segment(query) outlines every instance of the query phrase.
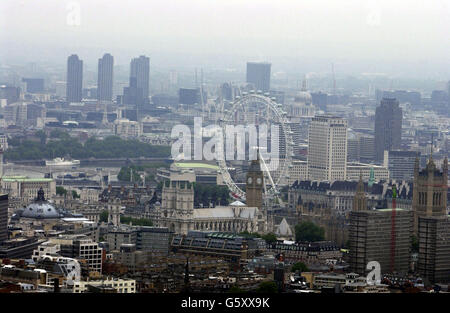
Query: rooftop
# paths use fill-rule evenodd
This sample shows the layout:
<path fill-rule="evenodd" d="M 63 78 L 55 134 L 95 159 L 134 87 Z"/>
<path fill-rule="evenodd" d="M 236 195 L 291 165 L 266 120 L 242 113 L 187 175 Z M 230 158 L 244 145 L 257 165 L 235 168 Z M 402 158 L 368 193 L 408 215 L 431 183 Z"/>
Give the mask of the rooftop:
<path fill-rule="evenodd" d="M 3 181 L 8 182 L 17 182 L 15 181 L 24 182 L 50 182 L 54 180 L 51 178 L 29 178 L 25 176 L 3 176 L 2 179 Z"/>
<path fill-rule="evenodd" d="M 179 162 L 175 163 L 175 166 L 182 168 L 206 168 L 210 169 L 219 170 L 219 167 L 216 165 L 209 164 L 205 163 L 186 163 Z"/>

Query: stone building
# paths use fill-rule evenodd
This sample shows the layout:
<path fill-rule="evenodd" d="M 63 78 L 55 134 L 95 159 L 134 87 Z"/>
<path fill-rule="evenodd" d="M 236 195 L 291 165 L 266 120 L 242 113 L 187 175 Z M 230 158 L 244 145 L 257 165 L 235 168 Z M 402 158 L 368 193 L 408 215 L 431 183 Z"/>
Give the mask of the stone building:
<path fill-rule="evenodd" d="M 236 201 L 227 206 L 219 206 L 212 208 L 194 208 L 194 191 L 193 184 L 186 181 L 173 181 L 166 181 L 163 187 L 161 208 L 160 206 L 156 223 L 159 227 L 167 227 L 169 230 L 178 234 L 186 234 L 192 230 L 202 230 L 228 232 L 240 232 L 244 231 L 255 232 L 267 232 L 266 214 L 257 207 L 250 207 L 241 202 Z"/>
<path fill-rule="evenodd" d="M 447 208 L 447 199 L 448 159 L 445 157 L 441 172 L 436 166 L 431 156 L 425 169 L 419 172 L 419 163 L 417 158 L 416 160 L 414 178 L 414 186 L 413 207 L 415 215 L 415 224 L 419 245 L 418 272 L 431 283 L 446 283 L 450 282 L 450 220 L 446 210 Z"/>
<path fill-rule="evenodd" d="M 436 217 L 446 215 L 447 199 L 447 195 L 448 189 L 447 185 L 448 173 L 448 159 L 445 158 L 442 168 L 442 172 L 437 168 L 431 156 L 425 169 L 419 171 L 419 158 L 415 159 L 413 199 L 414 221 L 414 230 L 417 235 L 418 223 L 419 217 Z"/>

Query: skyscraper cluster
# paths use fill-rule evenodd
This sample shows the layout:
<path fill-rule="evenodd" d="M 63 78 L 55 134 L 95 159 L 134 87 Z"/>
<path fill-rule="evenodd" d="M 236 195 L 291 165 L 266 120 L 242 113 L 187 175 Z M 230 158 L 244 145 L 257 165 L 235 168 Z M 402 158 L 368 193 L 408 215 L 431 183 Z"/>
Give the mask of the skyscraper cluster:
<path fill-rule="evenodd" d="M 131 60 L 130 67 L 130 78 L 129 87 L 124 87 L 124 95 L 122 99 L 124 104 L 139 105 L 147 103 L 149 98 L 149 83 L 150 61 L 149 57 L 141 56 Z M 83 97 L 83 62 L 75 53 L 67 59 L 67 73 L 66 100 L 69 102 L 81 102 Z M 111 54 L 106 53 L 98 61 L 97 99 L 101 101 L 112 101 L 113 95 L 114 73 L 114 58 Z"/>

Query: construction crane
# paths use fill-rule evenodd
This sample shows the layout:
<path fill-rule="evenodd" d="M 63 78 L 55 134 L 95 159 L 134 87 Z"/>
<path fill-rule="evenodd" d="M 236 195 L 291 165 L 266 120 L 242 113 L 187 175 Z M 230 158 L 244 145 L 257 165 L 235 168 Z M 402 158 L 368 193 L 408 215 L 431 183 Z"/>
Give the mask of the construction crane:
<path fill-rule="evenodd" d="M 396 240 L 396 231 L 395 227 L 396 227 L 395 223 L 396 215 L 396 202 L 397 192 L 395 184 L 392 189 L 393 193 L 392 197 L 391 226 L 391 256 L 390 265 L 391 273 L 395 272 L 394 271 L 395 265 L 395 260 Z"/>

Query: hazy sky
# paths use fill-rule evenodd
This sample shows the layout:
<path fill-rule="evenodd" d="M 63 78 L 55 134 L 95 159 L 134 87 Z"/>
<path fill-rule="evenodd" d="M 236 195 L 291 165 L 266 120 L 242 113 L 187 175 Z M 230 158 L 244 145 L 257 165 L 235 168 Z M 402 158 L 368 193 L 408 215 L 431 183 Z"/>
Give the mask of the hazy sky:
<path fill-rule="evenodd" d="M 7 61 L 16 61 L 19 57 L 30 61 L 50 60 L 72 53 L 79 53 L 82 58 L 96 60 L 102 52 L 110 52 L 116 56 L 117 63 L 127 64 L 131 56 L 142 54 L 153 56 L 164 56 L 175 54 L 213 55 L 218 58 L 231 55 L 270 61 L 274 58 L 287 57 L 295 59 L 321 58 L 329 60 L 345 59 L 360 62 L 399 62 L 436 67 L 444 74 L 448 74 L 450 50 L 450 1 L 446 0 L 377 0 L 370 1 L 356 0 L 129 0 L 79 0 L 75 1 L 57 0 L 0 0 L 0 58 Z"/>

